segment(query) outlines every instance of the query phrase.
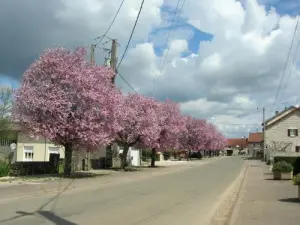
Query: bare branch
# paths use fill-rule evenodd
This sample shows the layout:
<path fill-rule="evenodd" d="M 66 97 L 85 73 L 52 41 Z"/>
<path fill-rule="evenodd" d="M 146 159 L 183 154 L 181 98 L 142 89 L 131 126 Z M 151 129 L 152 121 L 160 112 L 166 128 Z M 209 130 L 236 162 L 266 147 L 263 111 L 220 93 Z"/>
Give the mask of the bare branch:
<path fill-rule="evenodd" d="M 10 117 L 11 115 L 13 98 L 13 90 L 11 87 L 7 87 L 3 86 L 4 87 L 0 87 L 0 119 L 5 119 Z"/>
<path fill-rule="evenodd" d="M 292 142 L 282 141 L 273 141 L 269 143 L 268 149 L 272 152 L 291 152 L 292 146 Z"/>

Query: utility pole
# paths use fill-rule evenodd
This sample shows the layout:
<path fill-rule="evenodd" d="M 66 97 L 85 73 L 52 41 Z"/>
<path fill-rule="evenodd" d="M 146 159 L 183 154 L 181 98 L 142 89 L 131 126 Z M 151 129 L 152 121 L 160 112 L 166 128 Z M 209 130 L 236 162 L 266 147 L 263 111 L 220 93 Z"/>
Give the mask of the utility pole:
<path fill-rule="evenodd" d="M 90 60 L 91 64 L 94 64 L 95 62 L 95 51 L 96 45 L 95 44 L 91 44 L 91 48 L 90 51 L 91 49 L 90 56 Z"/>
<path fill-rule="evenodd" d="M 96 46 L 95 44 L 91 44 L 90 53 L 90 61 L 92 65 L 95 64 L 95 50 Z M 85 170 L 88 171 L 90 170 L 90 152 L 86 152 L 85 158 L 86 156 L 85 163 L 86 161 L 85 166 Z"/>
<path fill-rule="evenodd" d="M 266 151 L 265 146 L 265 107 L 263 107 L 263 161 L 265 161 L 265 149 Z"/>
<path fill-rule="evenodd" d="M 113 84 L 115 83 L 115 79 L 117 72 L 117 43 L 116 39 L 112 39 L 111 54 L 111 59 L 110 63 L 111 67 L 115 72 L 115 76 L 112 78 L 112 82 Z"/>
<path fill-rule="evenodd" d="M 117 41 L 116 39 L 112 39 L 112 42 L 110 54 L 110 66 L 113 70 L 115 73 L 114 77 L 112 79 L 112 84 L 115 84 L 115 78 L 117 74 Z M 107 144 L 106 150 L 107 152 L 111 152 L 115 150 L 115 149 L 119 149 L 116 147 L 118 146 L 117 143 L 116 143 L 113 142 L 108 145 Z M 112 157 L 114 157 L 113 155 Z"/>

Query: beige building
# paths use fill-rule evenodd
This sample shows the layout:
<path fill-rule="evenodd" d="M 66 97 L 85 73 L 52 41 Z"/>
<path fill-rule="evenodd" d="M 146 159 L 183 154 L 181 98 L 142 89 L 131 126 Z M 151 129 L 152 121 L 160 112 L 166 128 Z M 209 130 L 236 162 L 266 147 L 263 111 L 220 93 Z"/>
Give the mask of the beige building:
<path fill-rule="evenodd" d="M 265 121 L 265 149 L 264 154 L 266 160 L 272 160 L 274 156 L 300 156 L 300 138 L 298 132 L 300 128 L 300 107 L 292 106 L 281 112 L 278 112 L 271 118 Z"/>
<path fill-rule="evenodd" d="M 249 136 L 247 141 L 248 147 L 249 155 L 253 157 L 257 156 L 257 154 L 262 152 L 263 148 L 263 132 L 258 132 L 254 133 L 249 133 Z"/>
<path fill-rule="evenodd" d="M 48 141 L 44 138 L 40 137 L 39 139 L 32 139 L 20 132 L 18 132 L 17 135 L 16 144 L 16 148 L 14 158 L 16 162 L 26 161 L 43 162 L 49 161 L 50 155 L 50 154 L 54 154 L 59 155 L 59 158 L 64 158 L 64 149 L 62 146 L 58 146 Z"/>
<path fill-rule="evenodd" d="M 48 162 L 51 154 L 59 155 L 59 158 L 64 158 L 64 149 L 62 146 L 58 146 L 48 141 L 43 137 L 36 139 L 31 138 L 20 131 L 19 125 L 15 123 L 10 126 L 9 130 L 1 131 L 0 138 L 0 151 L 3 155 L 7 155 L 11 152 L 13 152 L 13 158 L 12 162 Z"/>

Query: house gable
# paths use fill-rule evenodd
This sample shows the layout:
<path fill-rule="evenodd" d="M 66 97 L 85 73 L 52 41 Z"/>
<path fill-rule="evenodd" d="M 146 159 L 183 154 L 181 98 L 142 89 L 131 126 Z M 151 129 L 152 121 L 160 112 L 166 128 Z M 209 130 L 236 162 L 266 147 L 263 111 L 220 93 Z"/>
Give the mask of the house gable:
<path fill-rule="evenodd" d="M 269 119 L 265 121 L 265 125 L 266 129 L 270 126 L 283 120 L 290 115 L 294 113 L 299 110 L 299 108 L 292 106 L 283 111 L 277 114 Z"/>
<path fill-rule="evenodd" d="M 300 145 L 300 136 L 290 136 L 289 134 L 289 130 L 292 129 L 300 129 L 300 111 L 296 108 L 292 111 L 290 111 L 285 114 L 276 121 L 275 121 L 267 126 L 266 125 L 265 135 L 266 147 L 267 151 L 269 149 L 273 151 L 280 148 L 277 147 L 280 146 L 288 146 L 288 148 L 286 149 L 284 154 L 289 154 L 296 151 L 296 147 Z"/>

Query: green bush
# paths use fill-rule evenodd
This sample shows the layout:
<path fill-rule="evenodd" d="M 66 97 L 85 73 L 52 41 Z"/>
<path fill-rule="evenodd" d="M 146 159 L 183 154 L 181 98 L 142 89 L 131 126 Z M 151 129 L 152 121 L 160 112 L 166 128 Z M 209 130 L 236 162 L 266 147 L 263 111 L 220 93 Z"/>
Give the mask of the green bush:
<path fill-rule="evenodd" d="M 293 184 L 296 185 L 300 185 L 300 174 L 298 174 L 294 176 L 292 182 L 293 180 Z"/>
<path fill-rule="evenodd" d="M 294 170 L 293 171 L 293 175 L 299 174 L 300 172 L 300 157 L 284 156 L 275 156 L 274 159 L 274 163 L 281 162 L 279 161 L 284 161 L 289 163 L 293 166 Z"/>
<path fill-rule="evenodd" d="M 60 175 L 64 173 L 64 161 L 62 160 L 59 161 L 58 172 Z"/>
<path fill-rule="evenodd" d="M 281 156 L 275 156 L 274 159 L 274 164 L 275 164 L 281 161 L 284 161 L 290 164 L 294 167 L 297 159 L 299 157 L 295 157 Z"/>
<path fill-rule="evenodd" d="M 284 161 L 280 161 L 280 162 L 275 163 L 272 170 L 274 172 L 280 172 L 287 173 L 292 171 L 293 170 L 293 166 L 289 163 Z"/>
<path fill-rule="evenodd" d="M 9 164 L 2 162 L 0 164 L 0 177 L 8 176 L 10 172 L 10 168 Z"/>
<path fill-rule="evenodd" d="M 293 175 L 296 175 L 300 173 L 300 157 L 297 157 L 297 158 L 294 163 L 295 164 L 292 164 L 294 168 L 293 173 Z"/>

